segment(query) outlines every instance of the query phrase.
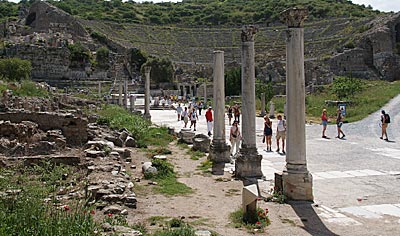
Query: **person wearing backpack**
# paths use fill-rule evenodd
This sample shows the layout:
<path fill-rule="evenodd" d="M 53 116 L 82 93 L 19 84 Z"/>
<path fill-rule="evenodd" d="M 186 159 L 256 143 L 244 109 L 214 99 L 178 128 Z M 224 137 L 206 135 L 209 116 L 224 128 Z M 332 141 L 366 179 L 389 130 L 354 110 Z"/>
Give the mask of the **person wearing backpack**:
<path fill-rule="evenodd" d="M 388 141 L 387 130 L 386 132 L 389 122 L 390 124 L 390 117 L 383 109 L 381 112 L 382 116 L 381 114 L 381 123 L 382 133 L 380 139 L 383 139 L 383 136 L 387 137 L 384 140 Z"/>

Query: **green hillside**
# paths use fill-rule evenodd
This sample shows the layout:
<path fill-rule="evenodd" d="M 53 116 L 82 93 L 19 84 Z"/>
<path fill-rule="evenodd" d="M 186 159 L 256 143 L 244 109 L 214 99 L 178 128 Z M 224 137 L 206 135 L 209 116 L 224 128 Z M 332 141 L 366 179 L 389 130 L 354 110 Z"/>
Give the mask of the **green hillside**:
<path fill-rule="evenodd" d="M 75 16 L 78 16 L 83 19 L 93 20 L 111 21 L 121 23 L 130 23 L 164 25 L 207 26 L 254 24 L 266 24 L 273 23 L 278 21 L 280 12 L 290 7 L 304 7 L 308 9 L 310 13 L 309 20 L 317 20 L 329 18 L 348 17 L 369 17 L 381 14 L 379 11 L 375 11 L 370 7 L 355 5 L 351 1 L 343 0 L 229 0 L 184 0 L 183 2 L 173 3 L 168 2 L 155 4 L 151 2 L 137 3 L 133 1 L 109 0 L 111 1 L 97 0 L 50 0 L 49 2 L 54 5 Z M 18 15 L 18 8 L 23 4 L 29 5 L 31 1 L 24 0 L 17 4 L 4 1 L 0 1 L 0 18 Z"/>

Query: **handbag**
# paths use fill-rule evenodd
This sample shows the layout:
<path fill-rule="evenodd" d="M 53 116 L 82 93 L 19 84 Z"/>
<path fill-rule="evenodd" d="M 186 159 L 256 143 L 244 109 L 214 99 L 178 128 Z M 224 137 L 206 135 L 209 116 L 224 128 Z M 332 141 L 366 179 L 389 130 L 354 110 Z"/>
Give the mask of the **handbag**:
<path fill-rule="evenodd" d="M 263 136 L 262 143 L 265 143 L 265 136 Z"/>

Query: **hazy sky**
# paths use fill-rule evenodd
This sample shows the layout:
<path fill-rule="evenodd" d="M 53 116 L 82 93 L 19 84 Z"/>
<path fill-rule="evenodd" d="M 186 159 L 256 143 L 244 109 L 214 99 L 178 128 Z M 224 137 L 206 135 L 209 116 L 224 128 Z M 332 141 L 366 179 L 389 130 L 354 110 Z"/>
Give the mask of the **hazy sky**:
<path fill-rule="evenodd" d="M 387 12 L 393 11 L 396 12 L 400 11 L 400 0 L 352 0 L 353 3 L 358 4 L 363 4 L 367 6 L 370 5 L 374 8 L 373 9 L 379 10 Z M 182 0 L 148 0 L 155 3 L 162 2 L 179 2 Z M 19 2 L 19 0 L 8 0 L 14 2 Z M 141 2 L 144 0 L 133 0 L 137 2 Z"/>

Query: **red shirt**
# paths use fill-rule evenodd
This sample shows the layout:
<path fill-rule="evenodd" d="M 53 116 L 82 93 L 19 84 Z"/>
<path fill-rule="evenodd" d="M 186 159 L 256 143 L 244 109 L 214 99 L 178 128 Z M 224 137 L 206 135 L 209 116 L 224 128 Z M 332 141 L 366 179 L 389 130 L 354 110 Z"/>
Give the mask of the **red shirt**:
<path fill-rule="evenodd" d="M 211 109 L 208 109 L 205 114 L 206 119 L 208 122 L 212 122 L 213 120 Z"/>
<path fill-rule="evenodd" d="M 324 112 L 321 117 L 322 122 L 323 121 L 327 121 L 328 120 L 326 115 Z"/>

